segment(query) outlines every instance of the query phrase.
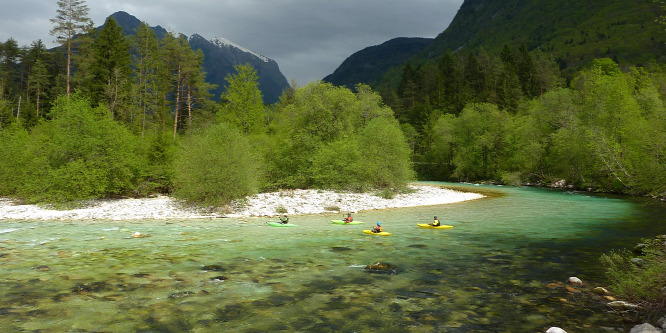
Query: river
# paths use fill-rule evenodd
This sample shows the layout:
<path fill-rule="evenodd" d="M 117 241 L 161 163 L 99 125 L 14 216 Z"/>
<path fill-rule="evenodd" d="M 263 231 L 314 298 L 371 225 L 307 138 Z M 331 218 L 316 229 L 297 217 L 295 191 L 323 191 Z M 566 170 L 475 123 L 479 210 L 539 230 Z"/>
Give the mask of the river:
<path fill-rule="evenodd" d="M 598 260 L 601 254 L 615 248 L 629 248 L 640 239 L 666 233 L 666 205 L 654 201 L 534 188 L 477 186 L 504 194 L 498 197 L 447 205 L 368 211 L 353 215 L 362 225 L 335 225 L 328 222 L 340 215 L 291 216 L 295 228 L 277 228 L 266 225 L 267 218 L 141 221 L 0 221 L 0 326 L 3 332 L 24 331 L 63 332 L 267 332 L 271 331 L 334 332 L 542 332 L 554 325 L 571 332 L 626 331 L 631 327 L 584 289 L 603 284 L 605 271 Z M 367 273 L 364 266 L 378 262 L 395 264 L 394 274 Z M 453 229 L 437 230 L 418 228 L 415 223 L 428 223 L 436 215 Z M 378 221 L 393 235 L 384 237 L 361 233 Z M 575 275 L 587 283 L 582 292 L 567 290 L 566 279 Z M 136 231 L 150 237 L 132 238 Z"/>

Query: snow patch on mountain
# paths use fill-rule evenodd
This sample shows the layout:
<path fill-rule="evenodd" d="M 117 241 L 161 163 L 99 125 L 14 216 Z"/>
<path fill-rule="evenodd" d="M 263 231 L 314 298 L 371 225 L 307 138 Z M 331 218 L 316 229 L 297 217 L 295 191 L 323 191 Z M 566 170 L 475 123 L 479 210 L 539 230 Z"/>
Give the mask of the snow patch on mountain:
<path fill-rule="evenodd" d="M 230 46 L 239 49 L 244 52 L 249 53 L 257 57 L 263 61 L 267 63 L 270 62 L 268 58 L 262 55 L 250 50 L 245 48 L 226 39 L 222 37 L 215 37 L 210 41 L 213 43 L 219 46 Z"/>

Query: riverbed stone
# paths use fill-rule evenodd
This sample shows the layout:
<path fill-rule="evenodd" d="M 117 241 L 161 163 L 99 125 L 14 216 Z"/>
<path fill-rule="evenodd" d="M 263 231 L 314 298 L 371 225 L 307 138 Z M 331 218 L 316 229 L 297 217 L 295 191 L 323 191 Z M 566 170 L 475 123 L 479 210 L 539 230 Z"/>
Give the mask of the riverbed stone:
<path fill-rule="evenodd" d="M 644 324 L 634 326 L 630 331 L 630 333 L 662 333 L 662 330 L 655 327 L 648 323 L 644 323 Z"/>
<path fill-rule="evenodd" d="M 622 310 L 634 310 L 638 308 L 640 306 L 623 301 L 615 301 L 607 303 L 607 305 L 615 309 Z"/>
<path fill-rule="evenodd" d="M 551 327 L 545 332 L 548 333 L 567 333 L 566 331 L 561 328 L 557 327 Z"/>
<path fill-rule="evenodd" d="M 558 188 L 564 188 L 567 184 L 566 185 L 566 180 L 562 179 L 561 179 L 557 181 L 556 181 L 551 184 L 551 187 Z"/>
<path fill-rule="evenodd" d="M 569 277 L 568 281 L 570 284 L 577 285 L 583 285 L 583 281 L 577 277 Z"/>
<path fill-rule="evenodd" d="M 606 289 L 607 288 L 602 287 L 596 287 L 592 290 L 595 294 L 602 295 L 607 295 L 611 293 Z"/>

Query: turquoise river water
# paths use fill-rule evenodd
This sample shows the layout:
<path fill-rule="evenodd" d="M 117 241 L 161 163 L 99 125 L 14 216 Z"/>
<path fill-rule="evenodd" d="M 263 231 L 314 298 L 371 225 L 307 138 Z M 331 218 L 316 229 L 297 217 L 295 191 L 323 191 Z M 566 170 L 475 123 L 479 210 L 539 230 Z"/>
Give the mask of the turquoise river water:
<path fill-rule="evenodd" d="M 0 221 L 0 327 L 2 332 L 376 332 L 544 332 L 549 326 L 559 326 L 570 332 L 627 331 L 630 326 L 585 289 L 604 283 L 604 269 L 598 260 L 601 254 L 615 248 L 629 248 L 642 238 L 666 233 L 666 205 L 647 201 L 534 188 L 482 187 L 506 194 L 500 197 L 446 205 L 362 212 L 354 215 L 363 225 L 334 225 L 328 221 L 341 215 L 291 216 L 295 228 L 277 228 L 266 225 L 268 218 L 136 221 Z M 379 261 L 397 266 L 391 275 L 367 272 L 364 267 Z M 455 228 L 442 230 L 417 228 L 416 223 L 429 223 L 435 215 Z M 361 233 L 379 220 L 392 235 L 385 237 Z M 580 292 L 566 288 L 566 279 L 575 275 L 587 283 Z M 131 238 L 138 231 L 151 237 Z"/>

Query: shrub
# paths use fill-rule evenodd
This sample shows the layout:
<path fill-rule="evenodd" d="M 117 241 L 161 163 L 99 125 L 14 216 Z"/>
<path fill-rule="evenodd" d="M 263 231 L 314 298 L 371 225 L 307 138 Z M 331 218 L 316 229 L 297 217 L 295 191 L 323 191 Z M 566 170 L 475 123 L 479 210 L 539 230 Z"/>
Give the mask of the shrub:
<path fill-rule="evenodd" d="M 259 181 L 260 163 L 247 138 L 241 134 L 238 130 L 227 124 L 222 123 L 213 126 L 196 135 L 186 138 L 174 162 L 174 195 L 193 203 L 201 203 L 209 205 L 219 205 L 226 204 L 235 199 L 241 198 L 256 193 Z"/>
<path fill-rule="evenodd" d="M 22 171 L 27 175 L 24 186 L 17 190 L 17 195 L 31 202 L 63 202 L 111 196 L 130 193 L 138 181 L 139 169 L 139 157 L 136 138 L 124 127 L 112 119 L 109 110 L 104 106 L 92 108 L 89 101 L 77 93 L 68 98 L 63 96 L 58 99 L 51 112 L 52 121 L 42 123 L 33 129 L 25 153 L 25 163 Z"/>
<path fill-rule="evenodd" d="M 639 315 L 648 320 L 656 321 L 666 310 L 666 294 L 663 289 L 666 284 L 666 248 L 662 243 L 655 240 L 645 240 L 644 242 L 647 246 L 642 249 L 641 261 L 632 260 L 634 256 L 630 251 L 624 250 L 615 251 L 602 255 L 601 260 L 607 268 L 607 275 L 610 281 L 609 287 L 617 297 L 639 305 Z"/>

